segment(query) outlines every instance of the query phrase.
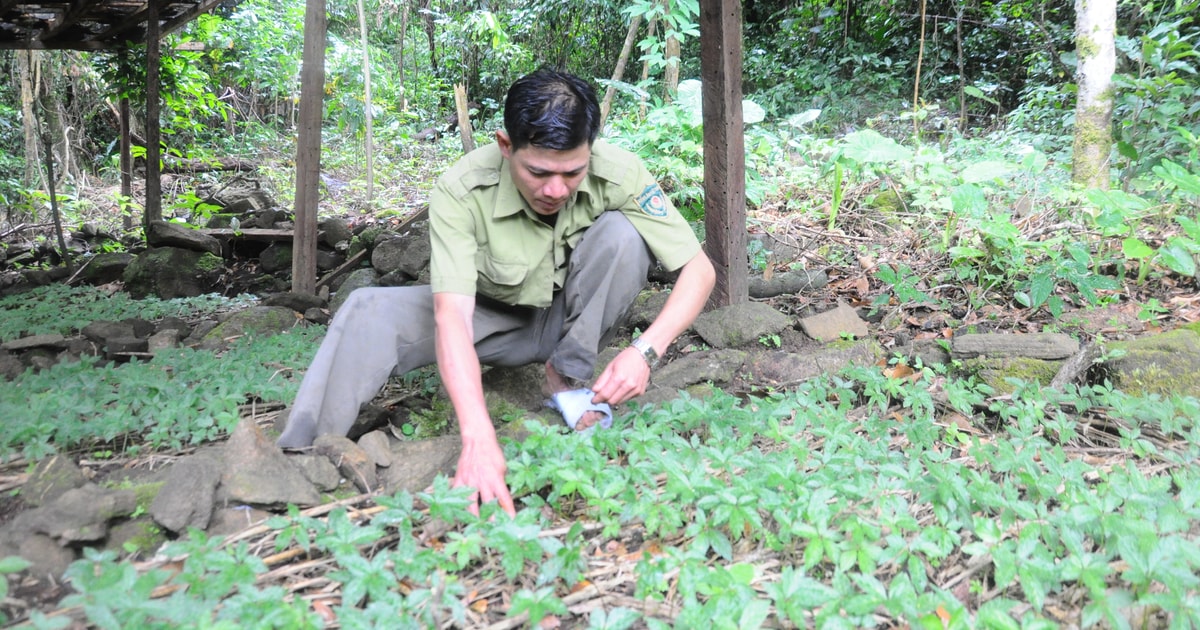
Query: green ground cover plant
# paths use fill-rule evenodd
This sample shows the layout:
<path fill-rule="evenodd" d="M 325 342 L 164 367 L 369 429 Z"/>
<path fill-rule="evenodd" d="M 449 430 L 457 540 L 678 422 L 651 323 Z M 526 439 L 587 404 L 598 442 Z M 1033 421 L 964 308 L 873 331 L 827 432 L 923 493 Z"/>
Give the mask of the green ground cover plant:
<path fill-rule="evenodd" d="M 745 399 L 718 392 L 706 400 L 687 397 L 627 414 L 590 440 L 530 421 L 527 441 L 505 445 L 519 512 L 512 520 L 489 504 L 477 518 L 466 511 L 466 493 L 441 477 L 427 493 L 358 497 L 303 513 L 296 509 L 226 541 L 194 533 L 138 568 L 100 551 L 73 565 L 67 576 L 75 590 L 57 614 L 32 616 L 34 628 L 64 627 L 69 613 L 100 627 L 320 627 L 335 619 L 343 627 L 422 627 L 510 622 L 509 628 L 572 615 L 591 628 L 668 627 L 754 628 L 768 622 L 778 627 L 1044 628 L 1065 625 L 1124 627 L 1200 625 L 1200 559 L 1193 526 L 1200 517 L 1200 401 L 1193 398 L 1135 398 L 1102 386 L 1052 390 L 1020 382 L 1011 396 L 995 397 L 985 386 L 923 369 L 906 378 L 873 366 L 807 382 L 795 391 Z"/>
<path fill-rule="evenodd" d="M 240 339 L 223 353 L 182 348 L 165 351 L 150 361 L 135 361 L 124 364 L 106 364 L 96 357 L 61 363 L 40 371 L 27 370 L 14 380 L 0 383 L 0 417 L 5 418 L 5 430 L 0 438 L 0 461 L 22 456 L 33 462 L 52 453 L 83 446 L 108 445 L 124 452 L 179 448 L 216 439 L 235 427 L 246 407 L 258 403 L 280 404 L 291 400 L 299 384 L 298 374 L 311 360 L 324 328 L 313 326 L 271 336 Z"/>
<path fill-rule="evenodd" d="M 93 321 L 102 320 L 116 321 L 133 317 L 149 320 L 155 320 L 170 316 L 185 318 L 198 318 L 247 305 L 254 298 L 245 296 L 232 298 L 211 294 L 190 298 L 163 300 L 153 297 L 138 300 L 123 291 L 112 291 L 99 287 L 87 286 L 73 287 L 61 284 L 54 284 L 0 298 L 0 341 L 10 341 L 24 336 L 44 334 L 72 334 Z"/>

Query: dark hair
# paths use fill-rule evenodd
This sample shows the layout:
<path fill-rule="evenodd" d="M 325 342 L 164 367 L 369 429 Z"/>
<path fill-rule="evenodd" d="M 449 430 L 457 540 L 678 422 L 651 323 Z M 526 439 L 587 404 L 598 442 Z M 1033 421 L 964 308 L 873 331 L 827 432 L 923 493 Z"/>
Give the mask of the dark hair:
<path fill-rule="evenodd" d="M 504 107 L 504 125 L 514 150 L 530 145 L 553 150 L 572 150 L 585 143 L 593 143 L 599 131 L 600 108 L 595 91 L 586 81 L 569 74 L 544 67 L 517 80 L 508 90 Z"/>

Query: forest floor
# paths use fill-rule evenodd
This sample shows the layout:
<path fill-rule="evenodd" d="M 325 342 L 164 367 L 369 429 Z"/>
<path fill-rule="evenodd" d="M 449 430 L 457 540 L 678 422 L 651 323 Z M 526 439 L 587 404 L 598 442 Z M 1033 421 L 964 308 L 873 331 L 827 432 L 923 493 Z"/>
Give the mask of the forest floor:
<path fill-rule="evenodd" d="M 1119 289 L 1100 293 L 1104 306 L 1090 305 L 1060 286 L 1065 308 L 1062 316 L 1054 316 L 1045 308 L 1022 308 L 1009 296 L 971 284 L 947 281 L 949 260 L 930 246 L 931 231 L 919 215 L 896 211 L 884 215 L 849 197 L 834 229 L 810 217 L 788 214 L 784 198 L 749 212 L 749 234 L 764 243 L 752 273 L 780 273 L 795 267 L 828 273 L 829 285 L 813 291 L 766 300 L 783 313 L 797 317 L 822 312 L 843 301 L 860 310 L 869 322 L 871 334 L 885 349 L 896 349 L 918 339 L 949 339 L 966 332 L 1070 332 L 1083 340 L 1128 338 L 1169 329 L 1200 320 L 1200 296 L 1194 282 L 1167 275 L 1152 275 L 1141 285 L 1129 274 Z M 598 535 L 589 560 L 592 569 L 564 599 L 572 613 L 557 616 L 566 627 L 603 604 L 629 607 L 666 620 L 679 613 L 670 599 L 654 606 L 633 600 L 633 568 L 642 553 L 681 541 L 663 538 L 651 540 L 641 528 L 632 525 L 602 540 Z M 473 598 L 467 627 L 515 627 L 520 619 L 505 616 L 517 588 L 495 575 L 500 572 L 494 560 L 462 577 Z M 271 581 L 284 584 L 293 592 L 309 594 L 314 610 L 333 623 L 328 594 L 337 591 L 329 578 L 318 577 L 334 568 L 328 563 L 315 562 L 299 571 L 295 561 L 273 557 Z M 934 571 L 933 582 L 947 586 L 964 601 L 974 597 L 965 590 L 977 568 L 970 557 L 960 554 Z M 1026 214 L 1016 226 L 1024 235 L 1057 234 L 1073 225 L 1051 212 Z M 307 517 L 323 518 L 336 508 L 346 508 L 365 520 L 382 509 L 367 495 L 308 510 Z M 553 524 L 546 531 L 567 530 L 579 522 L 592 534 L 599 528 L 584 512 L 544 511 Z M 231 538 L 257 549 L 270 550 L 279 532 L 256 525 Z M 56 585 L 52 591 L 12 593 L 37 609 L 50 610 L 66 589 Z M 1079 617 L 1078 593 L 1065 593 L 1051 604 L 1060 608 L 1062 623 Z M 422 544 L 443 545 L 445 529 L 432 520 L 420 535 Z M 882 266 L 904 275 L 904 281 L 884 282 L 878 272 Z M 1097 448 L 1112 465 L 1122 457 L 1106 442 Z M 779 566 L 777 555 L 757 565 L 768 576 Z M 139 459 L 170 458 L 178 453 L 141 453 Z M 1165 450 L 1171 447 L 1169 436 L 1151 436 Z M 370 215 L 348 211 L 353 221 L 372 221 Z M 880 617 L 877 621 L 888 626 L 897 620 Z M 783 350 L 811 348 L 808 342 Z M 269 424 L 269 416 L 255 418 Z"/>

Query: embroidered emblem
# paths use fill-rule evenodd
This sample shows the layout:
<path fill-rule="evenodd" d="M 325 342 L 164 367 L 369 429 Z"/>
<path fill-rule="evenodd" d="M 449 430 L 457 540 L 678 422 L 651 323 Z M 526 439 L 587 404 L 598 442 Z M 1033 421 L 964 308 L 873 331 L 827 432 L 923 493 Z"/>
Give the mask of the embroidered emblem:
<path fill-rule="evenodd" d="M 648 186 L 638 195 L 637 200 L 639 206 L 643 212 L 649 215 L 657 217 L 664 217 L 667 213 L 667 203 L 665 195 L 658 184 L 655 183 Z"/>

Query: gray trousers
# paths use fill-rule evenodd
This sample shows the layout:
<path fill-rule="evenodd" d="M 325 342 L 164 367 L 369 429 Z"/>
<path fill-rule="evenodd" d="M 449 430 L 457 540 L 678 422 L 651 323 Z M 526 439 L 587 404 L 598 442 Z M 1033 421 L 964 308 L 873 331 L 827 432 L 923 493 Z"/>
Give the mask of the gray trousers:
<path fill-rule="evenodd" d="M 473 319 L 474 344 L 481 363 L 498 366 L 517 366 L 548 361 L 563 376 L 581 381 L 592 379 L 599 349 L 609 342 L 645 283 L 653 256 L 637 231 L 619 211 L 604 212 L 585 233 L 570 257 L 565 286 L 555 294 L 551 306 L 544 308 L 511 307 L 485 299 L 477 299 Z M 328 434 L 345 435 L 353 425 L 361 405 L 371 400 L 391 375 L 400 375 L 436 362 L 433 296 L 429 286 L 356 289 L 338 310 L 302 382 L 290 412 L 287 426 L 277 442 L 283 448 L 309 447 L 317 436 Z"/>

